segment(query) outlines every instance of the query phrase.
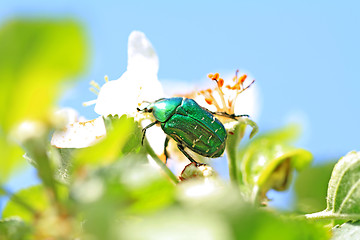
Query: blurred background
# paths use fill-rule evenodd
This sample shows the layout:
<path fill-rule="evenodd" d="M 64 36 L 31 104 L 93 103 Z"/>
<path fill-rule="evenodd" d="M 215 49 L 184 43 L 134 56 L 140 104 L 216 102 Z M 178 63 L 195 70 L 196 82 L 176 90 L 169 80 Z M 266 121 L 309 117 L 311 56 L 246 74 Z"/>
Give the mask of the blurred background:
<path fill-rule="evenodd" d="M 103 84 L 104 75 L 108 75 L 111 80 L 116 79 L 127 69 L 127 39 L 131 31 L 136 30 L 144 32 L 152 43 L 160 59 L 159 79 L 165 85 L 165 91 L 174 92 L 173 84 L 184 87 L 184 93 L 193 86 L 202 87 L 208 73 L 215 72 L 225 75 L 232 74 L 237 68 L 245 72 L 255 79 L 259 97 L 257 102 L 258 112 L 257 121 L 261 132 L 277 129 L 293 122 L 301 123 L 302 133 L 297 145 L 312 152 L 315 158 L 315 165 L 330 160 L 336 160 L 351 150 L 359 150 L 360 126 L 357 121 L 360 117 L 359 105 L 360 73 L 359 59 L 360 53 L 360 14 L 360 4 L 356 1 L 224 1 L 183 1 L 179 2 L 151 1 L 100 1 L 96 4 L 85 1 L 2 1 L 0 3 L 0 24 L 17 17 L 46 17 L 57 18 L 68 17 L 81 21 L 88 36 L 90 51 L 87 70 L 74 86 L 66 86 L 67 90 L 59 103 L 59 107 L 71 107 L 78 110 L 80 114 L 89 119 L 97 117 L 92 107 L 82 107 L 83 102 L 95 99 L 95 95 L 88 90 L 91 79 Z M 13 178 L 8 187 L 14 190 L 36 182 L 35 172 L 30 169 Z M 285 193 L 278 197 L 270 197 L 278 200 L 274 204 L 279 207 L 284 207 L 283 200 L 288 201 L 291 195 Z M 0 210 L 4 204 L 4 199 L 0 204 Z"/>

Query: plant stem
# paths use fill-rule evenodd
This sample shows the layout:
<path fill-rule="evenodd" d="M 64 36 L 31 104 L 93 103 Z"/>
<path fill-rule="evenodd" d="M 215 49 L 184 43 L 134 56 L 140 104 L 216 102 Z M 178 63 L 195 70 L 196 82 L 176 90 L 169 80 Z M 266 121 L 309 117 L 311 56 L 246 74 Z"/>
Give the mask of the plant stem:
<path fill-rule="evenodd" d="M 335 219 L 350 220 L 359 220 L 360 218 L 360 214 L 340 214 L 331 212 L 324 210 L 325 211 L 310 214 L 306 214 L 305 217 L 308 219 L 315 220 L 328 219 L 337 220 Z"/>
<path fill-rule="evenodd" d="M 238 184 L 237 168 L 236 157 L 236 151 L 235 149 L 231 147 L 227 147 L 226 150 L 228 161 L 229 174 L 231 182 L 236 185 Z"/>
<path fill-rule="evenodd" d="M 244 183 L 242 179 L 242 172 L 238 169 L 237 162 L 238 164 L 237 157 L 237 150 L 240 143 L 240 142 L 244 136 L 246 128 L 247 125 L 251 126 L 252 130 L 250 134 L 250 138 L 251 138 L 257 133 L 258 129 L 258 127 L 256 123 L 248 118 L 242 118 L 238 120 L 238 122 L 231 134 L 228 135 L 226 145 L 226 151 L 228 159 L 229 174 L 231 182 L 235 185 L 237 186 L 244 185 Z"/>
<path fill-rule="evenodd" d="M 237 149 L 242 138 L 243 138 L 246 126 L 245 124 L 240 123 L 235 126 L 235 127 L 233 131 L 233 134 L 229 134 L 227 139 L 226 146 L 226 151 L 228 159 L 229 176 L 232 183 L 237 186 L 241 182 L 239 182 L 242 178 L 241 173 L 238 169 L 237 164 Z"/>
<path fill-rule="evenodd" d="M 147 140 L 145 138 L 144 144 L 148 153 L 154 160 L 158 165 L 164 172 L 173 182 L 175 184 L 176 184 L 180 181 L 178 179 L 173 173 L 166 165 L 157 155 L 151 147 Z"/>

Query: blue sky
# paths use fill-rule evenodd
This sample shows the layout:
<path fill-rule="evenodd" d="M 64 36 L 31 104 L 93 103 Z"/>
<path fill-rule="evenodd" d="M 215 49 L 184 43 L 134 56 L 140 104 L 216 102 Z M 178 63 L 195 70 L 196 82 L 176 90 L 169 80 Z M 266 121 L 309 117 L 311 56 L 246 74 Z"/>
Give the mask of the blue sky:
<path fill-rule="evenodd" d="M 239 69 L 245 70 L 254 77 L 261 96 L 261 112 L 258 122 L 261 132 L 280 127 L 293 120 L 302 122 L 304 131 L 298 145 L 309 150 L 314 154 L 316 162 L 339 158 L 351 150 L 359 150 L 360 123 L 359 99 L 360 79 L 360 30 L 360 4 L 356 1 L 224 1 L 184 1 L 100 1 L 93 3 L 86 1 L 0 1 L 0 24 L 11 17 L 22 16 L 72 17 L 79 20 L 84 26 L 88 35 L 91 53 L 88 70 L 83 74 L 73 90 L 64 97 L 60 105 L 73 107 L 89 118 L 97 117 L 92 108 L 82 108 L 82 102 L 93 99 L 94 95 L 87 90 L 90 79 L 102 82 L 105 73 L 112 79 L 116 79 L 125 71 L 127 63 L 127 37 L 132 30 L 139 30 L 145 33 L 157 51 L 160 61 L 159 79 L 192 83 L 203 80 L 209 72 L 229 73 Z"/>

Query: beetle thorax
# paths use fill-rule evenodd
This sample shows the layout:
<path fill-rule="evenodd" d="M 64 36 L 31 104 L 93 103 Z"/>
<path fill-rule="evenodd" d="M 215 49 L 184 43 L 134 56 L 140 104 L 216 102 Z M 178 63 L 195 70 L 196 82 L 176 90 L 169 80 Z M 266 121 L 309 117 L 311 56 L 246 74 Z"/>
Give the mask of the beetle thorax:
<path fill-rule="evenodd" d="M 159 100 L 153 103 L 151 107 L 152 107 L 152 112 L 156 120 L 160 122 L 166 122 L 171 116 L 175 114 L 176 110 L 182 103 L 183 99 L 182 97 L 177 97 L 179 98 L 168 98 Z"/>

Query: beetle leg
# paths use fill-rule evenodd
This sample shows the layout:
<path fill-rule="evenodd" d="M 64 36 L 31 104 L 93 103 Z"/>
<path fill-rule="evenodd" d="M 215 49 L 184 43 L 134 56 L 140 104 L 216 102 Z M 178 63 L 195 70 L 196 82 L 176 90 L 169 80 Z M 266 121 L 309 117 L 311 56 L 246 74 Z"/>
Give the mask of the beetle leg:
<path fill-rule="evenodd" d="M 145 139 L 146 130 L 151 127 L 160 122 L 158 121 L 154 121 L 156 122 L 153 122 L 142 129 L 143 134 L 141 143 L 143 146 L 144 137 Z"/>
<path fill-rule="evenodd" d="M 166 137 L 164 144 L 164 150 L 165 160 L 165 164 L 166 164 L 169 157 L 169 155 L 167 149 L 170 138 L 167 136 Z"/>
<path fill-rule="evenodd" d="M 231 119 L 238 120 L 239 117 L 245 117 L 249 118 L 249 115 L 245 114 L 237 115 L 233 114 L 229 114 L 225 112 L 216 112 L 208 111 L 211 113 L 215 115 L 226 117 Z"/>
<path fill-rule="evenodd" d="M 183 145 L 179 144 L 177 146 L 180 151 L 192 162 L 196 164 L 198 166 L 203 165 L 199 163 L 192 158 L 185 150 Z"/>

